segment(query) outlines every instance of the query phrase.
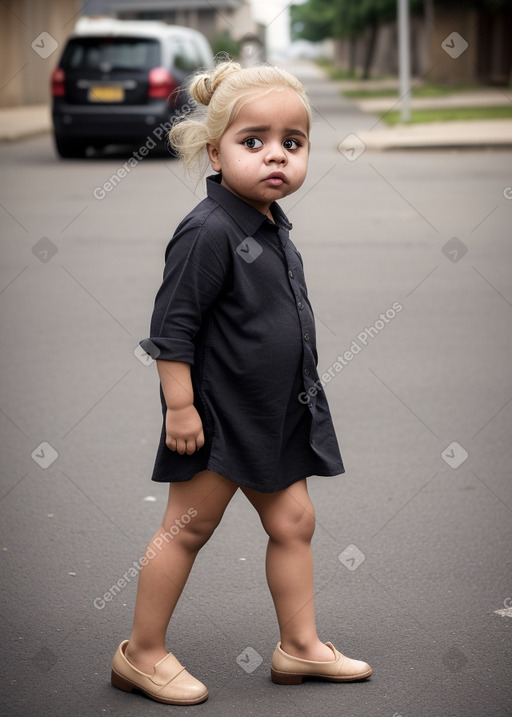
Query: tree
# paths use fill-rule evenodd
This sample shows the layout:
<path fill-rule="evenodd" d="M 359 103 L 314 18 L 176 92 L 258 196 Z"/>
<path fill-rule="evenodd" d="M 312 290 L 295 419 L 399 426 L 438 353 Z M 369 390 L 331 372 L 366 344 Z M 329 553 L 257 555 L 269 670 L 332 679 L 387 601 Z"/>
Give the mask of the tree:
<path fill-rule="evenodd" d="M 366 30 L 368 34 L 363 65 L 363 79 L 367 79 L 370 74 L 379 27 L 383 23 L 396 19 L 397 0 L 309 0 L 304 4 L 291 6 L 292 31 L 295 38 L 302 38 L 315 42 L 328 38 L 334 38 L 354 40 L 360 37 Z M 423 0 L 411 0 L 411 13 L 421 9 Z M 502 0 L 486 0 L 490 2 L 499 2 Z"/>
<path fill-rule="evenodd" d="M 313 42 L 318 42 L 329 37 L 333 37 L 334 26 L 337 20 L 339 13 L 340 0 L 309 0 L 305 3 L 300 5 L 291 5 L 291 15 L 292 39 L 304 39 Z"/>

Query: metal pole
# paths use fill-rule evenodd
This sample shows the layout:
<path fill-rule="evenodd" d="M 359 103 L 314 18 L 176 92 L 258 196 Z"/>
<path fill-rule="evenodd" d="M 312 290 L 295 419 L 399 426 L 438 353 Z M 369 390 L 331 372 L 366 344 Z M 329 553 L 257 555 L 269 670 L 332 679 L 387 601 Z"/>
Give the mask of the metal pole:
<path fill-rule="evenodd" d="M 404 123 L 410 122 L 410 51 L 409 28 L 409 0 L 397 0 L 398 6 L 399 55 L 399 86 L 401 113 L 401 121 Z"/>

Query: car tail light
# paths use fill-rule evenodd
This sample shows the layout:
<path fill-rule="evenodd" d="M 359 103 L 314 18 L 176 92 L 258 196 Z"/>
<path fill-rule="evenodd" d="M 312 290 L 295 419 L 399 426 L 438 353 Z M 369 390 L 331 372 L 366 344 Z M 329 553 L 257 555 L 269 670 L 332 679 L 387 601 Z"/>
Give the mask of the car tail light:
<path fill-rule="evenodd" d="M 63 69 L 57 66 L 54 70 L 51 76 L 51 82 L 52 94 L 54 97 L 59 96 L 65 96 L 65 74 Z"/>
<path fill-rule="evenodd" d="M 166 68 L 162 67 L 158 67 L 152 69 L 149 73 L 149 77 L 148 98 L 163 98 L 167 99 L 178 86 L 178 84 Z"/>

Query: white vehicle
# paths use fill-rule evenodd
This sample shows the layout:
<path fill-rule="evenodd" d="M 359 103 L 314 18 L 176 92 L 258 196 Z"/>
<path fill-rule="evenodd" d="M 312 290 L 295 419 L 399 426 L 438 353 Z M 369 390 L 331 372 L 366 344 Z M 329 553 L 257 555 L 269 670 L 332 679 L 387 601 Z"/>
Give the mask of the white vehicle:
<path fill-rule="evenodd" d="M 183 86 L 190 75 L 201 68 L 212 69 L 214 61 L 210 46 L 202 34 L 189 28 L 169 25 L 162 22 L 144 21 L 131 22 L 105 18 L 95 19 L 83 18 L 78 21 L 73 36 L 68 39 L 58 65 L 52 75 L 52 113 L 56 148 L 61 157 L 84 157 L 88 145 L 100 148 L 108 144 L 139 143 L 154 133 L 160 127 L 170 128 L 173 121 L 189 98 Z M 159 148 L 165 147 L 164 132 L 156 132 Z"/>

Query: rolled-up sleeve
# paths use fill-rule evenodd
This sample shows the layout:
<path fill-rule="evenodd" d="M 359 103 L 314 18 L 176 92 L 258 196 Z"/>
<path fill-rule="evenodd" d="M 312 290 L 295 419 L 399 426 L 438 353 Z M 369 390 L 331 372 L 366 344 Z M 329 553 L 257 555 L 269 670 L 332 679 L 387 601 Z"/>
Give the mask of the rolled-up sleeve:
<path fill-rule="evenodd" d="M 194 365 L 195 339 L 200 329 L 203 318 L 219 296 L 224 288 L 229 271 L 230 253 L 218 238 L 206 231 L 204 227 L 186 223 L 178 228 L 167 249 L 166 262 L 162 284 L 156 296 L 150 327 L 150 337 L 140 342 L 141 347 L 155 359 L 183 362 Z"/>

